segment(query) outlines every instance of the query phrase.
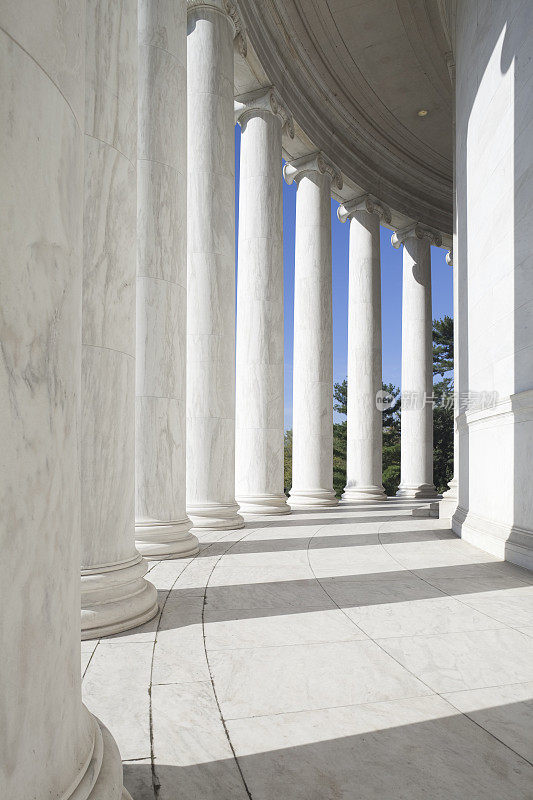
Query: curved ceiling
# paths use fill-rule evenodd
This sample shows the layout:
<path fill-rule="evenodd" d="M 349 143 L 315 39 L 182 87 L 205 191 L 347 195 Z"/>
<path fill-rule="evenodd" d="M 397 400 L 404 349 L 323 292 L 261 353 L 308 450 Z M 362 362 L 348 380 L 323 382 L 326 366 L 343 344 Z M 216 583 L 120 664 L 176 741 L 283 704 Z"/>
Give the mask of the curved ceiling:
<path fill-rule="evenodd" d="M 443 22 L 446 0 L 261 0 L 240 0 L 239 4 L 252 50 L 267 78 L 278 90 L 292 112 L 296 122 L 315 148 L 324 150 L 355 186 L 374 194 L 402 214 L 450 234 L 452 227 L 452 84 L 450 76 L 451 49 Z"/>

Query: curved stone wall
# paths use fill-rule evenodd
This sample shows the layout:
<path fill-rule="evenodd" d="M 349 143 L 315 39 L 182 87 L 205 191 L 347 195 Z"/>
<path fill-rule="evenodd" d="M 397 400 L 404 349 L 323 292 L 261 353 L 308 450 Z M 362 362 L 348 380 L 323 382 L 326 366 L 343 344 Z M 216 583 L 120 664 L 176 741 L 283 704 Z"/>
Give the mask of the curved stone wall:
<path fill-rule="evenodd" d="M 533 502 L 531 490 L 531 456 L 533 449 L 533 266 L 530 242 L 533 214 L 530 177 L 533 170 L 531 86 L 533 82 L 533 62 L 531 58 L 531 5 L 517 1 L 501 4 L 481 3 L 478 10 L 468 2 L 458 3 L 457 38 L 457 254 L 459 311 L 459 393 L 462 405 L 459 421 L 459 507 L 454 518 L 454 529 L 470 541 L 492 553 L 528 567 L 533 567 Z"/>

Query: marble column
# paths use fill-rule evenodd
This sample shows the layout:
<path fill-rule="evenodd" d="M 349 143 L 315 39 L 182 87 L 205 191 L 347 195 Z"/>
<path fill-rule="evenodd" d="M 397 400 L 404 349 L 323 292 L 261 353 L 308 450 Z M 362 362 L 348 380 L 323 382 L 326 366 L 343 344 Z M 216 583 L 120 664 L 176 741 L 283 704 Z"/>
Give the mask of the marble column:
<path fill-rule="evenodd" d="M 235 529 L 244 525 L 235 500 L 235 265 L 234 160 L 234 38 L 242 39 L 233 4 L 220 0 L 188 0 L 187 82 L 188 112 L 188 254 L 187 327 L 187 511 L 196 528 Z"/>
<path fill-rule="evenodd" d="M 333 489 L 333 385 L 332 295 L 331 206 L 330 202 L 332 182 L 340 189 L 342 185 L 342 174 L 320 152 L 285 164 L 283 173 L 287 183 L 297 182 L 295 250 L 293 381 L 293 444 L 292 485 L 289 502 L 292 508 L 309 508 L 333 506 L 338 502 Z"/>
<path fill-rule="evenodd" d="M 84 249 L 82 311 L 81 460 L 82 512 L 82 638 L 91 638 L 125 630 L 145 622 L 157 613 L 157 590 L 143 578 L 148 567 L 135 547 L 134 507 L 135 335 L 137 96 L 137 1 L 87 0 L 86 37 Z"/>
<path fill-rule="evenodd" d="M 430 499 L 438 496 L 433 484 L 433 412 L 432 405 L 433 383 L 431 266 L 431 244 L 442 245 L 440 233 L 419 224 L 415 224 L 392 235 L 391 242 L 396 249 L 403 245 L 402 335 L 401 428 L 401 481 L 397 493 L 398 497 L 408 499 Z"/>
<path fill-rule="evenodd" d="M 283 304 L 283 223 L 281 167 L 283 126 L 292 133 L 292 121 L 272 88 L 238 98 L 235 104 L 236 118 L 242 127 L 240 164 L 238 276 L 237 297 L 236 401 L 236 497 L 241 511 L 251 514 L 284 514 L 290 511 L 284 492 L 284 365 Z"/>
<path fill-rule="evenodd" d="M 185 427 L 187 265 L 186 250 L 187 177 L 186 76 L 186 0 L 169 4 L 167 0 L 139 0 L 138 11 L 139 75 L 137 165 L 137 295 L 135 473 L 136 477 L 135 522 L 136 545 L 142 555 L 152 558 L 174 558 L 190 556 L 198 552 L 198 540 L 189 532 L 192 525 L 186 513 L 186 479 Z"/>
<path fill-rule="evenodd" d="M 347 482 L 342 499 L 349 501 L 366 501 L 387 500 L 382 483 L 382 415 L 377 403 L 378 394 L 382 389 L 381 279 L 380 256 L 380 217 L 390 224 L 391 219 L 390 210 L 370 195 L 364 195 L 338 207 L 337 215 L 342 222 L 350 219 L 349 264 L 348 338 L 348 369 L 347 434 Z"/>
<path fill-rule="evenodd" d="M 1 275 L 0 334 L 3 355 L 0 361 L 0 477 L 1 519 L 0 604 L 3 612 L 0 633 L 2 688 L 0 724 L 2 742 L 0 795 L 7 800 L 45 797 L 66 800 L 119 800 L 130 796 L 122 789 L 122 766 L 117 747 L 107 729 L 94 718 L 81 702 L 79 610 L 80 521 L 81 515 L 79 453 L 81 350 L 81 306 L 83 187 L 84 52 L 85 2 L 52 0 L 44 4 L 23 0 L 0 4 L 0 184 L 2 191 L 0 222 Z"/>

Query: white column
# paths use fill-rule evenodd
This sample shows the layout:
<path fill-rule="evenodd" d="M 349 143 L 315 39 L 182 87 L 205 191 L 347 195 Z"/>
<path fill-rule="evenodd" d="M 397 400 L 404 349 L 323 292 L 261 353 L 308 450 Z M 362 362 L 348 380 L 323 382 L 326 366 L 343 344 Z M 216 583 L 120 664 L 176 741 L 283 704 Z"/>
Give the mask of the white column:
<path fill-rule="evenodd" d="M 342 188 L 342 177 L 336 168 L 320 153 L 304 157 L 284 166 L 284 177 L 288 184 L 297 181 L 295 254 L 293 381 L 293 438 L 292 487 L 290 493 L 290 505 L 294 508 L 333 506 L 338 502 L 333 489 L 333 388 L 331 208 L 330 201 L 332 180 L 338 188 Z"/>
<path fill-rule="evenodd" d="M 79 392 L 81 369 L 81 307 L 83 179 L 84 63 L 85 3 L 78 0 L 37 3 L 23 0 L 2 4 L 0 13 L 0 182 L 2 198 L 0 220 L 1 279 L 0 334 L 3 355 L 0 361 L 0 481 L 1 519 L 0 604 L 2 611 L 0 642 L 2 683 L 0 795 L 6 799 L 57 798 L 64 800 L 119 800 L 122 795 L 122 767 L 115 741 L 82 704 L 80 673 L 79 586 L 80 539 Z"/>
<path fill-rule="evenodd" d="M 440 233 L 417 224 L 392 234 L 391 242 L 396 249 L 403 243 L 402 337 L 401 454 L 401 482 L 396 496 L 408 499 L 419 499 L 434 498 L 438 496 L 433 484 L 433 411 L 432 407 L 433 381 L 431 268 L 431 244 L 442 245 Z"/>
<path fill-rule="evenodd" d="M 238 35 L 237 22 L 225 9 L 234 10 L 231 4 L 217 0 L 188 2 L 188 302 L 187 327 L 187 510 L 196 528 L 234 529 L 244 525 L 235 500 L 235 278 L 234 155 L 234 37 Z"/>
<path fill-rule="evenodd" d="M 382 416 L 377 404 L 377 397 L 382 388 L 381 282 L 380 253 L 380 216 L 390 223 L 390 210 L 371 196 L 365 195 L 338 207 L 338 217 L 343 222 L 350 219 L 349 264 L 348 338 L 348 370 L 347 435 L 347 482 L 342 499 L 349 501 L 366 501 L 385 500 L 386 496 L 382 483 Z"/>
<path fill-rule="evenodd" d="M 283 306 L 283 222 L 281 165 L 282 157 L 282 129 L 285 125 L 292 132 L 292 122 L 272 88 L 238 98 L 235 105 L 236 117 L 242 128 L 240 164 L 238 274 L 237 297 L 236 407 L 236 498 L 243 512 L 254 514 L 284 514 L 290 511 L 284 492 L 284 365 Z"/>
<path fill-rule="evenodd" d="M 135 450 L 136 480 L 136 545 L 141 554 L 154 558 L 174 558 L 190 556 L 198 552 L 198 540 L 189 532 L 192 525 L 186 513 L 186 427 L 185 423 L 187 267 L 186 252 L 187 180 L 186 73 L 186 0 L 178 0 L 172 4 L 165 0 L 139 0 L 139 89 L 137 214 L 136 446 Z"/>
<path fill-rule="evenodd" d="M 84 237 L 82 326 L 81 447 L 82 507 L 82 639 L 105 635 L 137 626 L 157 614 L 156 589 L 143 578 L 148 568 L 135 547 L 134 508 L 135 336 L 137 95 L 137 1 L 87 0 Z"/>

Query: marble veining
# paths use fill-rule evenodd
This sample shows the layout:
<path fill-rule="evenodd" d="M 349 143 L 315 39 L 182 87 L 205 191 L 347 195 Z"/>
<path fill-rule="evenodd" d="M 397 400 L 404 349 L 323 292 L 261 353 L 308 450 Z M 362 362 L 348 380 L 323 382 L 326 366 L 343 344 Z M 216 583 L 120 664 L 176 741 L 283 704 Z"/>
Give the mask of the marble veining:
<path fill-rule="evenodd" d="M 188 15 L 187 65 L 188 173 L 188 284 L 187 307 L 187 511 L 195 527 L 234 528 L 244 524 L 235 501 L 235 260 L 233 72 L 233 24 L 228 16 L 201 4 L 190 9 Z"/>
<path fill-rule="evenodd" d="M 2 686 L 0 782 L 3 796 L 16 800 L 29 797 L 94 798 L 98 796 L 119 800 L 123 794 L 121 757 L 111 736 L 81 702 L 79 639 L 79 580 L 81 504 L 79 459 L 83 234 L 83 58 L 84 4 L 74 1 L 70 5 L 51 0 L 45 4 L 3 4 L 0 14 L 0 114 L 2 210 L 0 217 L 0 247 L 2 251 L 0 325 L 0 386 L 2 461 L 0 466 L 2 511 L 0 534 L 3 555 L 0 571 Z"/>
<path fill-rule="evenodd" d="M 293 400 L 293 449 L 292 486 L 290 494 L 291 507 L 331 506 L 337 503 L 333 489 L 333 368 L 331 219 L 330 210 L 331 175 L 318 157 L 309 161 L 300 161 L 285 167 L 286 180 L 297 180 L 295 259 Z"/>
<path fill-rule="evenodd" d="M 380 216 L 390 217 L 390 212 L 366 196 L 361 202 L 358 198 L 338 208 L 338 217 L 343 221 L 350 218 L 349 270 L 348 349 L 347 454 L 347 482 L 342 498 L 350 501 L 386 499 L 382 483 L 382 416 L 377 404 L 378 393 L 382 388 L 380 229 Z"/>
<path fill-rule="evenodd" d="M 137 3 L 133 0 L 120 0 L 116 3 L 89 0 L 86 9 L 86 100 L 82 317 L 81 407 L 82 577 L 82 638 L 104 635 L 140 624 L 157 613 L 156 589 L 143 578 L 148 568 L 135 548 L 134 519 L 135 469 L 135 296 L 137 63 Z"/>
<path fill-rule="evenodd" d="M 282 119 L 270 110 L 264 111 L 261 97 L 249 101 L 243 100 L 238 106 L 238 115 L 242 128 L 241 147 L 239 221 L 239 256 L 237 297 L 235 491 L 241 509 L 244 513 L 281 514 L 290 512 L 284 493 L 284 455 L 283 446 L 284 424 L 283 389 L 284 375 L 283 328 L 283 241 L 282 186 L 280 178 Z"/>
<path fill-rule="evenodd" d="M 140 3 L 138 165 L 141 176 L 137 189 L 136 375 L 135 518 L 137 546 L 142 555 L 165 558 L 190 556 L 198 551 L 197 539 L 188 532 L 192 524 L 186 515 L 186 316 L 187 312 L 186 233 L 187 184 L 186 67 L 179 58 L 186 48 L 186 3 L 182 0 L 172 6 L 162 1 Z M 178 57 L 152 42 L 150 31 L 158 31 L 159 36 L 168 29 Z M 176 39 L 178 29 L 182 38 Z"/>

